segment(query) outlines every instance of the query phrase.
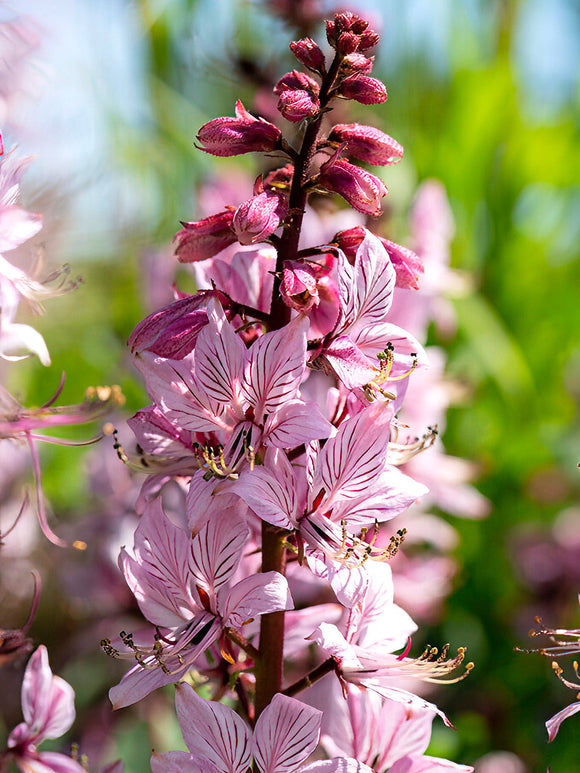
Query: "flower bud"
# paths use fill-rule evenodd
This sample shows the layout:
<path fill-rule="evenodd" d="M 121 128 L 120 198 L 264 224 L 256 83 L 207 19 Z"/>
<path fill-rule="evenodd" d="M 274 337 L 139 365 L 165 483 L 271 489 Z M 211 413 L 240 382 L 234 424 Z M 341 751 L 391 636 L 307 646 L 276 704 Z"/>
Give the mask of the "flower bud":
<path fill-rule="evenodd" d="M 292 52 L 301 63 L 310 69 L 321 73 L 325 71 L 325 58 L 323 52 L 316 43 L 312 39 L 307 37 L 290 43 L 290 48 Z"/>
<path fill-rule="evenodd" d="M 367 57 L 360 53 L 353 53 L 345 56 L 341 64 L 341 73 L 347 76 L 355 74 L 369 74 L 372 69 L 374 61 L 374 57 L 367 58 Z"/>
<path fill-rule="evenodd" d="M 272 191 L 265 191 L 243 203 L 235 212 L 232 225 L 239 241 L 243 246 L 263 241 L 276 230 L 287 213 L 288 209 L 286 198 Z"/>
<path fill-rule="evenodd" d="M 342 32 L 338 38 L 336 45 L 336 50 L 340 53 L 346 55 L 352 54 L 357 51 L 359 43 L 359 36 L 352 32 Z"/>
<path fill-rule="evenodd" d="M 235 210 L 231 207 L 223 211 L 197 222 L 182 222 L 184 228 L 175 235 L 174 239 L 177 243 L 175 252 L 180 262 L 195 262 L 212 257 L 236 241 L 236 237 L 231 227 Z"/>
<path fill-rule="evenodd" d="M 361 34 L 359 44 L 358 50 L 362 52 L 370 49 L 378 45 L 380 41 L 380 35 L 373 30 L 367 30 Z"/>
<path fill-rule="evenodd" d="M 377 128 L 354 123 L 356 124 L 338 124 L 334 126 L 328 138 L 328 142 L 335 142 L 339 144 L 347 143 L 346 150 L 347 154 L 365 162 L 377 165 L 389 165 L 399 162 L 403 155 L 403 147 L 394 139 Z"/>
<path fill-rule="evenodd" d="M 330 274 L 334 260 L 332 256 L 328 255 L 326 265 L 311 261 L 299 260 L 289 260 L 284 262 L 283 275 L 280 291 L 284 303 L 295 310 L 308 314 L 310 321 L 310 334 L 315 337 L 322 337 L 332 330 L 336 322 L 340 307 L 340 300 L 339 293 L 336 283 Z"/>
<path fill-rule="evenodd" d="M 314 80 L 304 73 L 295 70 L 284 75 L 278 82 L 274 88 L 274 93 L 279 96 L 278 109 L 286 119 L 292 122 L 297 122 L 305 118 L 315 115 L 319 110 L 319 86 Z"/>
<path fill-rule="evenodd" d="M 320 173 L 317 182 L 328 190 L 340 194 L 354 209 L 365 214 L 376 216 L 380 215 L 380 200 L 388 191 L 382 180 L 370 173 L 342 159 L 337 160 L 333 157 L 321 167 Z"/>
<path fill-rule="evenodd" d="M 197 136 L 200 149 L 213 155 L 222 157 L 231 156 L 252 152 L 270 152 L 280 148 L 281 144 L 281 131 L 273 124 L 250 114 L 238 99 L 236 104 L 235 117 L 220 117 L 212 120 L 202 126 Z"/>
<path fill-rule="evenodd" d="M 340 86 L 340 94 L 347 99 L 352 99 L 366 105 L 382 103 L 387 100 L 387 93 L 386 88 L 380 80 L 364 75 L 354 75 L 345 79 Z"/>
<path fill-rule="evenodd" d="M 197 337 L 208 321 L 205 307 L 209 296 L 214 295 L 213 291 L 203 291 L 194 295 L 178 300 L 148 316 L 135 327 L 128 340 L 128 345 L 132 354 L 137 355 L 141 352 L 148 351 L 165 358 L 178 360 L 183 358 L 193 350 Z"/>

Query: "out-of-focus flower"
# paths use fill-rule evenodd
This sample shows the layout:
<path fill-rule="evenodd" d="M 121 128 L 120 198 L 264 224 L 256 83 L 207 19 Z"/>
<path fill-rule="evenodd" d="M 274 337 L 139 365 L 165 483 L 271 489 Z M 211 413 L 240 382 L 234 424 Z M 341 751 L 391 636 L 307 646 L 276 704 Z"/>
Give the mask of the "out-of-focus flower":
<path fill-rule="evenodd" d="M 43 740 L 58 738 L 70 728 L 75 718 L 74 695 L 72 687 L 60 677 L 53 675 L 49 665 L 47 649 L 42 644 L 31 656 L 25 672 L 22 688 L 22 709 L 25 721 L 12 730 L 8 739 L 6 755 L 12 759 L 23 773 L 85 773 L 84 768 L 72 758 L 56 752 L 39 752 L 37 747 Z"/>
<path fill-rule="evenodd" d="M 52 406 L 63 386 L 63 382 L 52 399 L 38 409 L 26 409 L 4 388 L 0 386 L 0 440 L 24 441 L 28 445 L 32 459 L 36 488 L 36 502 L 38 519 L 43 533 L 53 544 L 63 547 L 68 545 L 54 533 L 48 523 L 42 488 L 40 463 L 35 441 L 42 441 L 62 445 L 79 445 L 73 441 L 68 441 L 38 432 L 62 426 L 76 425 L 94 421 L 105 413 L 114 405 L 123 404 L 124 398 L 118 386 L 89 388 L 86 392 L 84 403 L 73 406 Z M 85 546 L 80 544 L 75 546 L 81 549 Z"/>
<path fill-rule="evenodd" d="M 21 628 L 8 630 L 4 629 L 0 629 L 0 666 L 17 658 L 24 654 L 28 653 L 32 648 L 32 640 L 26 635 L 34 619 L 39 602 L 41 585 L 40 576 L 36 570 L 33 570 L 34 586 L 34 594 L 31 611 L 27 620 Z M 6 535 L 0 535 L 1 538 Z"/>

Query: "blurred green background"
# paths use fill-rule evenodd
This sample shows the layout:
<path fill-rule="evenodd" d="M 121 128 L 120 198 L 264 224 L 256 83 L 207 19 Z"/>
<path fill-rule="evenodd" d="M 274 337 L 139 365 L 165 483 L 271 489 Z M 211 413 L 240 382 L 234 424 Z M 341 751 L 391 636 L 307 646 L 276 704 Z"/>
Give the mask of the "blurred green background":
<path fill-rule="evenodd" d="M 543 722 L 575 697 L 552 676 L 548 659 L 515 653 L 513 647 L 531 645 L 526 633 L 539 613 L 549 625 L 577 627 L 580 559 L 579 451 L 580 341 L 579 92 L 580 8 L 575 0 L 362 2 L 352 8 L 371 15 L 384 36 L 374 72 L 386 82 L 390 100 L 374 108 L 353 107 L 351 119 L 379 126 L 405 145 L 404 162 L 386 172 L 390 204 L 402 234 L 413 191 L 421 180 L 434 176 L 445 184 L 456 221 L 452 266 L 470 273 L 474 292 L 455 301 L 459 330 L 451 341 L 432 331 L 431 339 L 449 352 L 448 373 L 466 387 L 464 403 L 451 409 L 444 441 L 449 453 L 476 461 L 481 471 L 478 486 L 494 505 L 486 521 L 450 519 L 462 537 L 456 556 L 461 568 L 441 623 L 425 635 L 431 641 L 465 644 L 477 667 L 464 683 L 443 689 L 436 699 L 458 728 L 457 735 L 437 727 L 431 752 L 470 764 L 488 751 L 503 749 L 519 754 L 530 771 L 568 772 L 580 769 L 579 718 L 568 719 L 555 742 L 548 746 Z M 47 20 L 40 1 L 22 5 L 48 35 L 36 58 L 46 61 L 48 92 L 25 108 L 41 128 L 18 137 L 21 150 L 37 154 L 25 181 L 25 203 L 45 216 L 43 242 L 49 266 L 68 261 L 85 282 L 77 292 L 48 303 L 46 316 L 34 323 L 46 338 L 54 363 L 48 371 L 32 360 L 8 372 L 8 383 L 27 405 L 43 403 L 56 387 L 62 370 L 68 375 L 61 402 L 79 402 L 87 385 L 121 383 L 131 412 L 146 404 L 145 394 L 128 361 L 124 343 L 135 324 L 152 309 L 145 302 L 145 255 L 159 249 L 172 261 L 170 243 L 182 220 L 195 220 L 197 187 L 212 174 L 256 173 L 255 159 L 215 160 L 194 149 L 193 140 L 200 123 L 219 115 L 231 115 L 237 97 L 252 107 L 257 84 L 275 80 L 294 65 L 287 44 L 297 33 L 258 2 L 171 0 L 114 1 L 99 8 L 89 0 L 55 3 L 55 19 Z M 44 456 L 45 489 L 60 522 L 80 511 L 86 492 L 86 463 L 82 451 L 50 448 Z M 138 713 L 123 716 L 115 732 L 129 772 L 146 769 L 151 746 Z M 81 711 L 102 688 L 99 653 L 75 665 L 69 654 L 69 670 L 61 672 L 76 686 Z M 65 627 L 60 633 L 41 610 L 34 636 L 50 645 L 78 633 Z M 175 729 L 161 711 L 154 721 L 167 723 L 172 746 Z"/>

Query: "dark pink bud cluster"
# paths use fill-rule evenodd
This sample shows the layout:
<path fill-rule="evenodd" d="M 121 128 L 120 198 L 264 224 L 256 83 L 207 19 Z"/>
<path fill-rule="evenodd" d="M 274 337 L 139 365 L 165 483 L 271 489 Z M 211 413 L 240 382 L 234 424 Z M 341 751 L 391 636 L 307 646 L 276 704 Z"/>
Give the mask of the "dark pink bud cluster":
<path fill-rule="evenodd" d="M 322 165 L 317 182 L 325 188 L 342 196 L 353 208 L 362 213 L 375 216 L 380 215 L 380 199 L 387 194 L 388 190 L 383 182 L 373 174 L 354 165 L 343 159 L 337 159 L 336 154 L 328 161 Z"/>
<path fill-rule="evenodd" d="M 319 84 L 309 76 L 298 71 L 294 70 L 282 76 L 274 88 L 274 93 L 279 96 L 278 109 L 285 118 L 292 122 L 297 122 L 317 114 L 320 108 L 319 98 Z"/>
<path fill-rule="evenodd" d="M 175 252 L 180 262 L 196 262 L 212 257 L 236 241 L 236 236 L 232 229 L 232 223 L 234 215 L 234 207 L 229 207 L 223 211 L 200 221 L 192 222 L 182 222 L 183 229 L 178 232 L 174 238 L 177 243 Z"/>
<path fill-rule="evenodd" d="M 394 164 L 401 160 L 404 152 L 403 147 L 394 139 L 377 128 L 354 123 L 355 124 L 338 124 L 333 127 L 328 137 L 328 141 L 332 143 L 345 144 L 347 154 L 368 163 L 381 166 Z"/>
<path fill-rule="evenodd" d="M 199 147 L 210 154 L 223 157 L 237 155 L 252 152 L 271 152 L 281 148 L 281 131 L 273 124 L 250 114 L 238 99 L 236 104 L 235 117 L 220 117 L 212 120 L 202 126 L 197 136 Z"/>
<path fill-rule="evenodd" d="M 411 250 L 387 239 L 378 237 L 387 251 L 396 274 L 396 287 L 408 289 L 418 289 L 418 276 L 424 272 L 423 262 L 419 256 Z M 365 237 L 367 230 L 359 226 L 337 233 L 333 240 L 344 253 L 350 263 L 354 264 L 357 251 Z"/>
<path fill-rule="evenodd" d="M 350 12 L 335 13 L 334 19 L 326 21 L 326 31 L 328 43 L 340 53 L 347 55 L 359 51 L 365 51 L 377 45 L 381 37 L 374 30 L 370 29 L 366 20 Z"/>

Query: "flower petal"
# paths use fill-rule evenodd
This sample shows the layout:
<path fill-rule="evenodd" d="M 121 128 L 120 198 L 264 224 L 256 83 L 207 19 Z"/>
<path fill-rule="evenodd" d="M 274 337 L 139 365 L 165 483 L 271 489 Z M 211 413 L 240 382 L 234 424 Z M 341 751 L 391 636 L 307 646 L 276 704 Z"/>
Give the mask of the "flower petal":
<path fill-rule="evenodd" d="M 189 684 L 178 684 L 176 694 L 176 708 L 184 739 L 192 754 L 198 755 L 224 773 L 245 773 L 250 764 L 251 754 L 251 732 L 243 720 L 231 708 L 214 701 L 207 701 L 199 697 Z"/>
<path fill-rule="evenodd" d="M 262 712 L 256 724 L 252 747 L 255 760 L 262 773 L 293 773 L 315 749 L 318 743 L 322 712 L 298 701 L 278 693 L 274 697 L 268 707 Z"/>

